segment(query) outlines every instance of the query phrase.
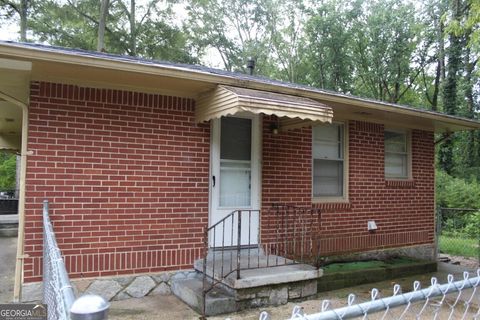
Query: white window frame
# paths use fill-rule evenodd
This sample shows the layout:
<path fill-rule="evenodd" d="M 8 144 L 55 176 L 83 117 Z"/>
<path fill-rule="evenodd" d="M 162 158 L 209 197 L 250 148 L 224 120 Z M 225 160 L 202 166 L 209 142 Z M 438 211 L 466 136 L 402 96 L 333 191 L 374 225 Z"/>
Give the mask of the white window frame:
<path fill-rule="evenodd" d="M 406 176 L 396 175 L 387 175 L 385 162 L 387 153 L 386 149 L 385 138 L 384 139 L 384 174 L 385 180 L 408 180 L 412 179 L 412 160 L 411 137 L 411 131 L 406 129 L 390 128 L 385 128 L 383 133 L 390 132 L 404 134 L 406 138 L 406 152 L 405 152 L 407 159 L 407 169 L 406 167 L 407 172 Z M 403 154 L 402 152 L 397 154 Z"/>
<path fill-rule="evenodd" d="M 314 136 L 314 130 L 315 126 L 312 127 L 312 171 L 311 175 L 312 199 L 312 203 L 320 203 L 331 202 L 344 203 L 348 202 L 348 192 L 349 158 L 348 145 L 349 137 L 348 122 L 339 121 L 335 121 L 331 123 L 333 124 L 342 125 L 343 129 L 343 139 L 342 143 L 343 151 L 343 194 L 340 196 L 315 196 L 314 193 L 314 154 L 315 143 Z M 327 123 L 323 124 L 318 125 L 320 126 L 330 125 Z"/>

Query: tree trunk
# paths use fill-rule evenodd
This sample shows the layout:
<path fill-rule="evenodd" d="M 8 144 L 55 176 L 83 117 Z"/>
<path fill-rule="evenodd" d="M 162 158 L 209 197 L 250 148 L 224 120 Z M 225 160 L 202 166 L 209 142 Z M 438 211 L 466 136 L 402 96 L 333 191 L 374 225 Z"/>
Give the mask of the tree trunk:
<path fill-rule="evenodd" d="M 136 28 L 135 13 L 135 9 L 136 5 L 135 0 L 131 0 L 130 3 L 130 20 L 129 18 L 130 26 L 130 55 L 132 56 L 136 56 Z"/>
<path fill-rule="evenodd" d="M 441 62 L 438 58 L 437 62 L 435 78 L 434 83 L 434 91 L 432 97 L 431 103 L 431 107 L 432 111 L 437 111 L 438 109 L 438 99 L 440 86 L 441 68 Z"/>
<path fill-rule="evenodd" d="M 465 79 L 466 87 L 464 92 L 467 105 L 468 117 L 473 119 L 475 115 L 475 105 L 473 93 L 473 86 L 475 85 L 472 81 L 472 75 L 474 68 L 475 62 L 470 62 L 470 49 L 471 48 L 467 47 L 465 57 Z M 475 131 L 468 131 L 467 153 L 466 166 L 470 168 L 476 166 L 478 158 L 478 153 L 476 147 Z"/>
<path fill-rule="evenodd" d="M 445 42 L 444 38 L 445 34 L 445 27 L 440 17 L 439 34 L 438 32 L 439 50 L 440 71 L 440 83 L 444 83 L 446 77 L 445 56 Z"/>
<path fill-rule="evenodd" d="M 438 21 L 437 40 L 438 44 L 437 61 L 436 71 L 434 83 L 434 90 L 431 103 L 432 105 L 432 111 L 438 111 L 438 99 L 440 91 L 440 84 L 444 83 L 445 77 L 445 68 L 444 35 L 444 26 L 440 16 L 438 17 Z"/>
<path fill-rule="evenodd" d="M 105 50 L 105 35 L 106 21 L 108 13 L 109 5 L 109 0 L 102 0 L 101 3 L 100 12 L 99 23 L 98 28 L 97 51 L 102 52 L 106 51 Z"/>
<path fill-rule="evenodd" d="M 20 23 L 20 41 L 22 42 L 26 42 L 27 40 L 27 28 L 28 10 L 29 0 L 21 0 L 20 3 L 19 9 Z"/>
<path fill-rule="evenodd" d="M 443 92 L 444 112 L 450 115 L 455 115 L 457 111 L 457 77 L 460 67 L 461 61 L 462 47 L 461 38 L 453 33 L 451 33 L 449 37 L 450 46 L 448 49 L 448 58 L 447 73 Z M 454 166 L 453 159 L 453 141 L 447 138 L 440 148 L 439 157 L 439 163 L 442 169 L 449 174 L 451 174 Z M 454 14 L 454 19 L 461 21 L 461 0 L 455 0 L 452 4 L 452 10 Z"/>

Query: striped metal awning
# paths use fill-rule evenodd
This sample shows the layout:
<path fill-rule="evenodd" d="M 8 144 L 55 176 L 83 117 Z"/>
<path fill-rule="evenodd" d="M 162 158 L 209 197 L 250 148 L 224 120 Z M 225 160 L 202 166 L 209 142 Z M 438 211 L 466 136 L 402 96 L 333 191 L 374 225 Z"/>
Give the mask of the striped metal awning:
<path fill-rule="evenodd" d="M 284 130 L 301 127 L 308 126 L 313 122 L 326 122 L 331 123 L 333 116 L 333 111 L 331 107 L 316 101 L 312 99 L 290 95 L 269 92 L 222 85 L 218 85 L 216 89 L 200 97 L 197 102 L 196 109 L 196 122 L 204 122 L 224 116 L 235 115 L 245 113 L 272 115 L 277 116 L 280 120 L 280 128 Z"/>

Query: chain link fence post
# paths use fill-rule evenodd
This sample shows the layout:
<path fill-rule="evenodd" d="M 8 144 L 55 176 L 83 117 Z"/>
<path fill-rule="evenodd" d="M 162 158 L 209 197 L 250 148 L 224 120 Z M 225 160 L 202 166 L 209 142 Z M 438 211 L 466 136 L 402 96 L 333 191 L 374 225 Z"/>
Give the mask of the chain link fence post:
<path fill-rule="evenodd" d="M 102 320 L 107 319 L 108 315 L 109 303 L 105 301 L 102 297 L 94 295 L 85 295 L 75 300 L 75 296 L 65 265 L 61 252 L 58 246 L 49 215 L 49 204 L 48 200 L 44 200 L 43 205 L 43 226 L 44 230 L 43 235 L 43 303 L 47 304 L 48 313 L 48 320 Z"/>
<path fill-rule="evenodd" d="M 440 252 L 440 239 L 442 228 L 442 211 L 440 206 L 437 206 L 435 212 L 436 210 L 436 224 L 435 241 L 436 257 L 434 258 L 438 259 Z"/>

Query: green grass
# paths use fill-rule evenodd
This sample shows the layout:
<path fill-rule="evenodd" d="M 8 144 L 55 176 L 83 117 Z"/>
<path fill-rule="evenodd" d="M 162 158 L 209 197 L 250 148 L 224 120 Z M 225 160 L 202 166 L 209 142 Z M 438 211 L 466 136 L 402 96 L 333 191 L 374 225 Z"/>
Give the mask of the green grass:
<path fill-rule="evenodd" d="M 471 239 L 460 236 L 453 236 L 441 235 L 439 239 L 440 252 L 456 256 L 471 257 L 475 258 L 479 257 L 479 240 L 475 239 Z"/>
<path fill-rule="evenodd" d="M 412 259 L 403 257 L 391 259 L 384 261 L 374 260 L 353 262 L 335 263 L 329 264 L 322 267 L 325 273 L 331 273 L 349 271 L 363 270 L 367 269 L 380 268 L 384 268 L 390 265 L 396 265 L 411 264 L 417 261 Z"/>

